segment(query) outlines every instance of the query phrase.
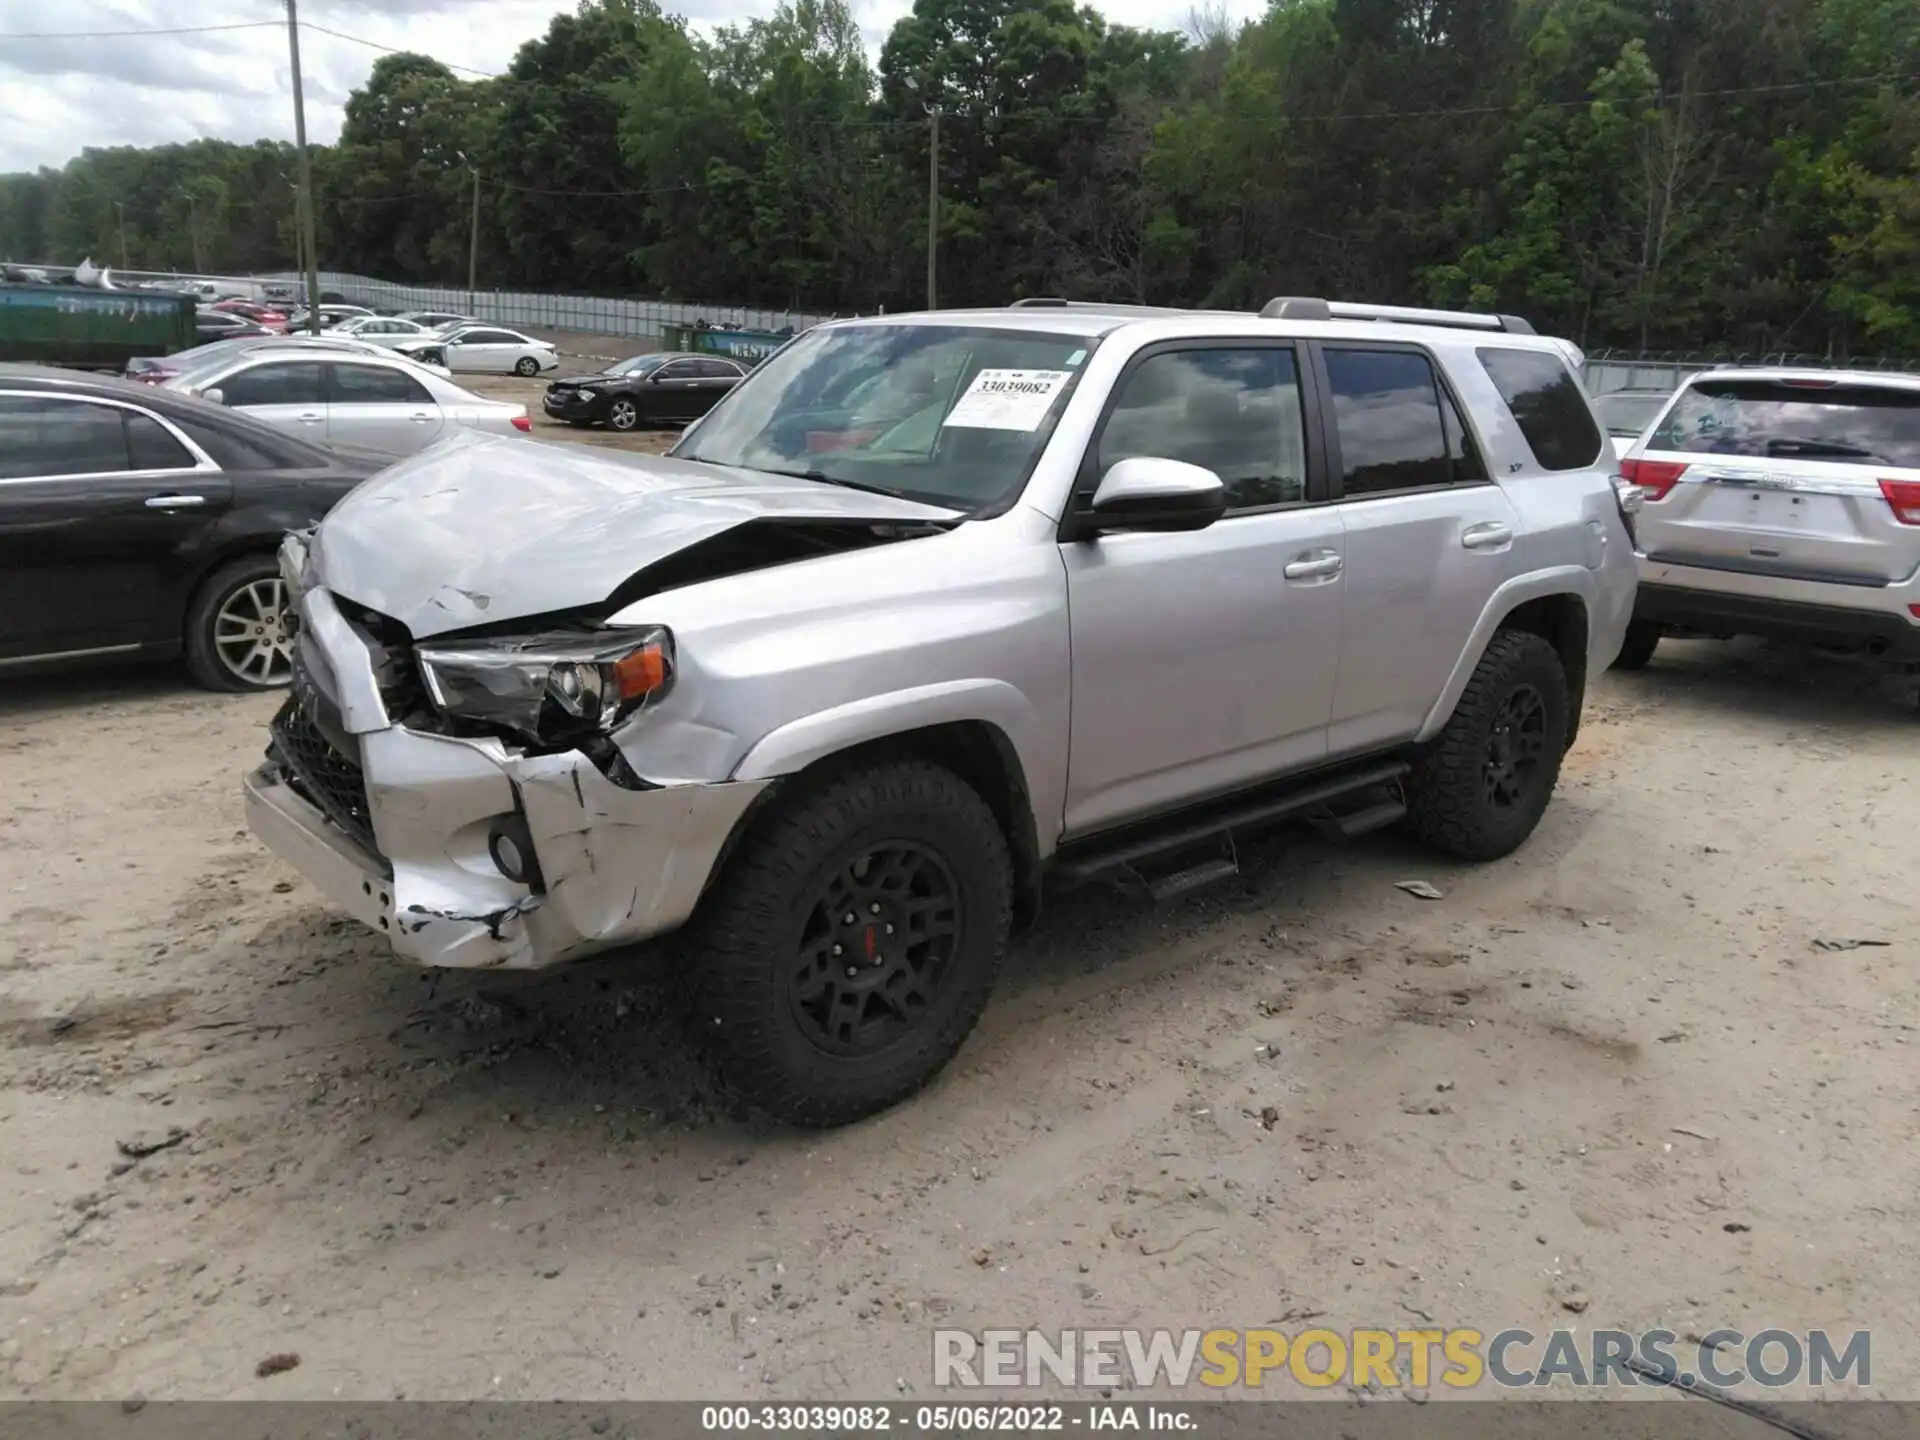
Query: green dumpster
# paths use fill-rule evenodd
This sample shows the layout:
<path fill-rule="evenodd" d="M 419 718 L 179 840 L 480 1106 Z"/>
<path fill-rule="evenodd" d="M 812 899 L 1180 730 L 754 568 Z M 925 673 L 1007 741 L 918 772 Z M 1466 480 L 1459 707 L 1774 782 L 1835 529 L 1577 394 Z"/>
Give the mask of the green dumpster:
<path fill-rule="evenodd" d="M 0 283 L 0 361 L 64 365 L 97 369 L 123 369 L 131 358 L 169 354 L 196 344 L 195 303 L 190 296 L 157 292 L 114 291 L 75 286 Z"/>
<path fill-rule="evenodd" d="M 692 325 L 664 325 L 662 329 L 663 349 L 720 355 L 754 366 L 787 342 L 792 333 L 735 329 L 717 329 Z"/>

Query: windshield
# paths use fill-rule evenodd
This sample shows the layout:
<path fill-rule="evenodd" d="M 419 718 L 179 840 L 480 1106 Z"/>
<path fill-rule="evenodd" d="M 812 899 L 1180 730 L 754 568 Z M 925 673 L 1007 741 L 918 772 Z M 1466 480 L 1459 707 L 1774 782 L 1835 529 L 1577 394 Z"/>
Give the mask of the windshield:
<path fill-rule="evenodd" d="M 671 452 L 676 457 L 774 473 L 795 474 L 974 512 L 1006 500 L 1024 481 L 1096 340 L 1087 336 L 926 324 L 898 324 L 815 330 L 768 358 Z"/>
<path fill-rule="evenodd" d="M 612 376 L 634 376 L 646 374 L 663 363 L 668 357 L 661 354 L 648 354 L 618 362 L 610 366 L 602 373 Z"/>
<path fill-rule="evenodd" d="M 1701 383 L 1685 390 L 1649 442 L 1652 448 L 1688 452 L 1920 468 L 1920 390 L 1865 384 L 1816 381 L 1729 380 Z"/>

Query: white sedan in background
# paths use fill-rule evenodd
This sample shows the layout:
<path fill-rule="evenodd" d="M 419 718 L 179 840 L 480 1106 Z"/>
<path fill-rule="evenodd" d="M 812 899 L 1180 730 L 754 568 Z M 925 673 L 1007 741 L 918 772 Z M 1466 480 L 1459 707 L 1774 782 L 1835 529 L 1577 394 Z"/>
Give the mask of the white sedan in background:
<path fill-rule="evenodd" d="M 434 337 L 438 332 L 434 329 L 402 318 L 368 315 L 344 321 L 333 327 L 329 334 L 343 336 L 385 348 L 396 348 L 402 341 Z"/>
<path fill-rule="evenodd" d="M 355 447 L 397 457 L 408 456 L 461 429 L 504 434 L 526 433 L 532 428 L 524 405 L 488 400 L 400 356 L 294 346 L 262 347 L 215 360 L 163 382 L 167 387 L 222 404 L 318 443 Z"/>
<path fill-rule="evenodd" d="M 558 357 L 554 344 L 480 321 L 434 335 L 400 340 L 392 348 L 401 355 L 446 365 L 453 372 L 513 374 L 530 377 L 557 367 Z"/>

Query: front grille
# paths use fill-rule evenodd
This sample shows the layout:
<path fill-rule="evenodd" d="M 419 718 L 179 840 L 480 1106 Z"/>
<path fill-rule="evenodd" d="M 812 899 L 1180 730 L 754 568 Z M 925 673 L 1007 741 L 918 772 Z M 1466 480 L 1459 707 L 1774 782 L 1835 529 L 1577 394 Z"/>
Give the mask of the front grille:
<path fill-rule="evenodd" d="M 377 853 L 363 771 L 357 762 L 336 748 L 295 697 L 288 699 L 271 723 L 272 757 L 277 760 L 286 779 L 299 792 L 366 849 Z"/>
<path fill-rule="evenodd" d="M 375 680 L 390 718 L 401 723 L 429 707 L 426 691 L 415 660 L 412 637 L 400 621 L 337 596 L 336 603 L 342 614 L 367 646 Z"/>

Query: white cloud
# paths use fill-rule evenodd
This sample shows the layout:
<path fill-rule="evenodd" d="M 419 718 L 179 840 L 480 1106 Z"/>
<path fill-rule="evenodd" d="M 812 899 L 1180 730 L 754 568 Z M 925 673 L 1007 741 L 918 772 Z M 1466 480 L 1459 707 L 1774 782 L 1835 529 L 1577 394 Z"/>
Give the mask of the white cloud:
<path fill-rule="evenodd" d="M 57 7 L 42 0 L 0 0 L 0 173 L 61 165 L 84 148 L 222 139 L 293 138 L 289 56 L 285 23 L 257 24 L 282 11 L 276 0 L 67 0 Z M 470 71 L 503 72 L 521 44 L 542 34 L 553 16 L 576 8 L 572 0 L 301 0 L 302 21 L 385 47 L 418 51 Z M 346 99 L 366 78 L 380 51 L 303 27 L 301 49 L 309 138 L 323 144 L 338 137 Z M 686 15 L 699 28 L 746 21 L 772 12 L 777 0 L 669 0 L 663 8 Z M 1193 7 L 1192 0 L 1113 0 L 1100 7 L 1116 23 L 1179 28 Z M 874 46 L 910 7 L 910 0 L 856 0 L 854 10 Z M 31 33 L 153 30 L 168 27 L 246 25 L 259 27 L 190 34 L 46 39 L 16 38 Z M 1236 19 L 1250 18 L 1263 7 L 1254 0 L 1231 0 L 1227 8 Z"/>

